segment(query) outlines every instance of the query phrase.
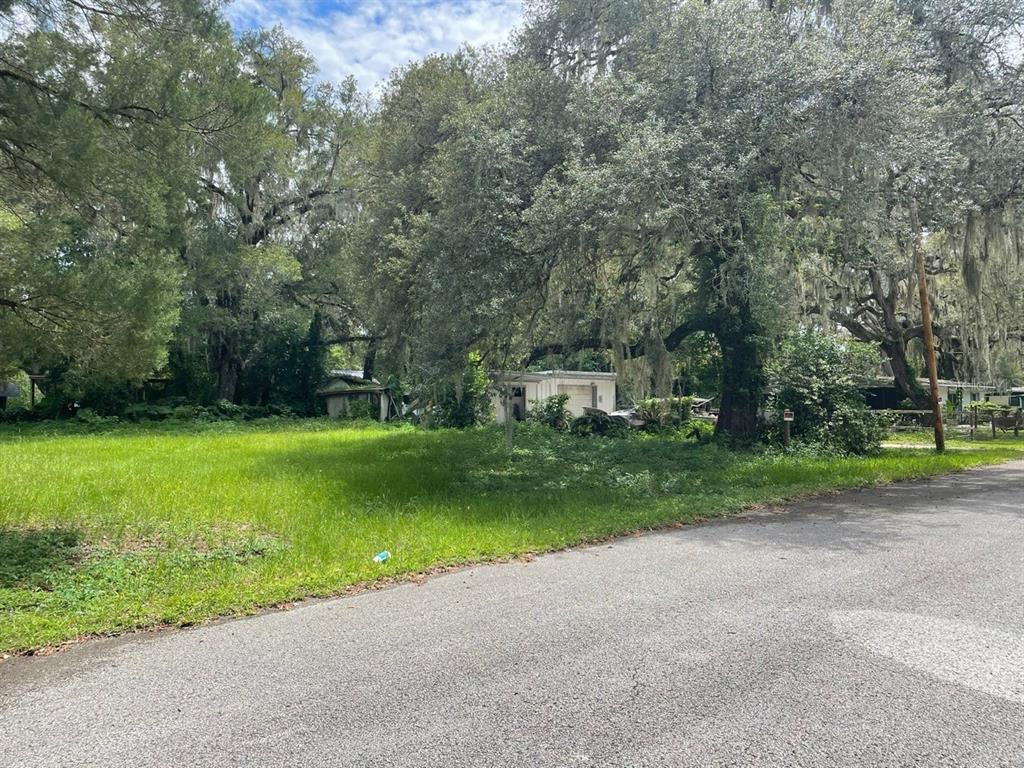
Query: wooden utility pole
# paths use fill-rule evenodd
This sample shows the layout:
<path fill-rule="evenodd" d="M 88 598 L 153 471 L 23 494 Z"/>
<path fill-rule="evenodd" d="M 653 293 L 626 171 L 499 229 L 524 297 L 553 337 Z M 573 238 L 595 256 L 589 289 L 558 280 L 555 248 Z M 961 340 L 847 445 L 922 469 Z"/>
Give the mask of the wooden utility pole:
<path fill-rule="evenodd" d="M 924 350 L 928 371 L 931 407 L 933 412 L 935 448 L 937 452 L 943 452 L 945 448 L 943 418 L 939 395 L 936 357 L 924 260 L 921 228 L 916 199 L 912 195 L 909 205 L 910 222 L 913 236 L 912 241 L 917 274 L 922 316 Z"/>

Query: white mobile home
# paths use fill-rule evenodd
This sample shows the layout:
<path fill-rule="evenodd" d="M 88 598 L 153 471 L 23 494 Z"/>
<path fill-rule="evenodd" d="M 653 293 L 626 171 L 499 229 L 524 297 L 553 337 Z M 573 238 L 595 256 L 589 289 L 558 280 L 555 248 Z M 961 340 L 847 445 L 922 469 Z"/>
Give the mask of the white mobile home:
<path fill-rule="evenodd" d="M 992 402 L 1010 407 L 1024 408 L 1024 387 L 1013 387 L 1000 394 L 991 395 L 987 399 Z"/>
<path fill-rule="evenodd" d="M 944 403 L 954 403 L 958 412 L 974 403 L 988 400 L 996 390 L 995 386 L 961 381 L 938 379 L 939 396 Z M 887 376 L 880 376 L 874 386 L 865 388 L 868 406 L 875 409 L 901 409 L 902 395 L 891 378 Z M 918 383 L 922 391 L 928 393 L 930 384 L 928 378 L 919 378 Z"/>
<path fill-rule="evenodd" d="M 938 379 L 939 396 L 946 403 L 952 402 L 959 403 L 959 410 L 973 403 L 988 400 L 992 393 L 996 392 L 996 386 L 967 382 Z M 925 392 L 929 391 L 929 379 L 921 378 L 918 383 Z"/>
<path fill-rule="evenodd" d="M 581 416 L 586 408 L 595 408 L 610 412 L 616 409 L 616 374 L 607 372 L 549 370 L 536 372 L 506 371 L 491 372 L 491 377 L 496 389 L 492 399 L 495 417 L 500 424 L 505 421 L 505 410 L 502 403 L 502 393 L 507 391 L 511 398 L 511 412 L 513 417 L 519 420 L 525 418 L 526 412 L 537 403 L 551 396 L 561 394 L 568 395 L 567 408 L 574 416 Z"/>

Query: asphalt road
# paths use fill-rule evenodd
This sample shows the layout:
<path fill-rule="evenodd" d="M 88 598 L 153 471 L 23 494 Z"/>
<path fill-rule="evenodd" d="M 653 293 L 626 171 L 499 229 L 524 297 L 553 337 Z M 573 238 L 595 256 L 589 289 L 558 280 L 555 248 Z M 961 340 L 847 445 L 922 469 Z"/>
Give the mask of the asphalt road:
<path fill-rule="evenodd" d="M 0 664 L 0 765 L 13 768 L 86 766 L 659 766 L 1024 766 L 1024 461 L 947 478 L 832 496 L 776 510 L 539 558 L 531 563 L 481 567 L 410 585 L 194 629 L 91 642 L 51 657 L 12 659 Z"/>

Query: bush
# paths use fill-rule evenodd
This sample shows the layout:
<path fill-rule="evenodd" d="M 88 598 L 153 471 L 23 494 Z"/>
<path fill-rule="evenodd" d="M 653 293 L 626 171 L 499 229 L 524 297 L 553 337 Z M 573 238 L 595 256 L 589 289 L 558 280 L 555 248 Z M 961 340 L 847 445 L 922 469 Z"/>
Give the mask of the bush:
<path fill-rule="evenodd" d="M 795 441 L 818 445 L 828 453 L 865 454 L 878 451 L 891 424 L 886 415 L 869 409 L 866 404 L 862 388 L 877 376 L 879 353 L 870 345 L 829 334 L 806 329 L 787 337 L 768 367 L 770 396 L 769 407 L 776 413 L 768 430 L 770 439 L 778 440 L 782 429 L 782 411 L 789 410 L 795 415 L 790 432 Z"/>
<path fill-rule="evenodd" d="M 176 409 L 170 406 L 162 405 L 140 404 L 134 404 L 124 409 L 123 414 L 124 418 L 133 422 L 160 421 L 168 419 L 173 416 Z"/>
<path fill-rule="evenodd" d="M 266 406 L 267 415 L 284 419 L 294 419 L 299 417 L 299 414 L 292 408 L 286 405 L 272 404 Z"/>
<path fill-rule="evenodd" d="M 276 416 L 286 418 L 294 418 L 296 413 L 286 406 L 273 405 L 263 406 L 239 405 L 224 400 L 209 406 L 200 406 L 185 404 L 170 404 L 163 402 L 156 404 L 141 403 L 128 406 L 123 412 L 123 417 L 127 420 L 138 423 L 142 422 L 171 420 L 180 421 L 189 421 L 193 420 L 205 422 L 224 421 L 242 421 Z"/>
<path fill-rule="evenodd" d="M 649 432 L 659 432 L 679 428 L 690 420 L 693 399 L 689 397 L 652 398 L 643 399 L 636 409 L 636 416 L 645 422 L 643 429 Z"/>
<path fill-rule="evenodd" d="M 527 421 L 543 424 L 554 429 L 561 430 L 568 429 L 572 419 L 572 415 L 565 406 L 570 398 L 568 394 L 556 394 L 536 403 L 527 413 Z"/>
<path fill-rule="evenodd" d="M 117 424 L 120 420 L 115 416 L 111 417 L 98 414 L 93 409 L 87 408 L 82 408 L 77 411 L 75 415 L 75 420 L 90 427 L 103 427 Z"/>
<path fill-rule="evenodd" d="M 379 408 L 373 403 L 367 400 L 352 400 L 348 403 L 347 412 L 344 414 L 344 418 L 355 420 L 377 420 L 379 417 Z"/>
<path fill-rule="evenodd" d="M 891 417 L 884 412 L 872 411 L 856 404 L 843 403 L 838 405 L 828 421 L 817 433 L 816 441 L 838 453 L 846 455 L 863 455 L 877 452 L 892 426 Z"/>
<path fill-rule="evenodd" d="M 190 405 L 177 405 L 179 406 L 172 407 L 171 418 L 177 421 L 188 421 L 196 419 L 199 410 L 196 406 Z"/>
<path fill-rule="evenodd" d="M 52 420 L 64 415 L 63 413 L 56 413 L 51 407 L 44 407 L 45 399 L 42 404 L 37 405 L 35 408 L 15 407 L 9 407 L 5 410 L 0 412 L 0 423 L 31 423 Z"/>
<path fill-rule="evenodd" d="M 182 402 L 180 398 L 167 398 L 155 403 L 134 403 L 122 408 L 119 417 L 88 406 L 70 411 L 63 406 L 58 410 L 54 406 L 58 401 L 46 397 L 33 409 L 15 408 L 0 412 L 0 423 L 35 422 L 68 418 L 76 423 L 97 426 L 116 424 L 123 420 L 135 423 L 155 422 L 172 420 L 177 422 L 198 421 L 204 422 L 225 421 L 241 421 L 271 417 L 286 418 L 297 418 L 296 412 L 287 406 L 274 404 L 263 406 L 237 405 L 224 400 L 210 406 L 199 406 Z"/>
<path fill-rule="evenodd" d="M 714 437 L 715 431 L 715 427 L 712 422 L 703 420 L 691 420 L 687 425 L 685 431 L 686 436 L 694 440 L 699 443 L 709 442 Z"/>
<path fill-rule="evenodd" d="M 571 424 L 570 431 L 573 435 L 582 436 L 623 437 L 629 432 L 629 424 L 623 417 L 601 414 L 585 414 L 574 419 Z"/>
<path fill-rule="evenodd" d="M 210 414 L 221 419 L 230 420 L 235 420 L 245 418 L 247 410 L 244 406 L 238 405 L 223 399 L 206 409 Z"/>

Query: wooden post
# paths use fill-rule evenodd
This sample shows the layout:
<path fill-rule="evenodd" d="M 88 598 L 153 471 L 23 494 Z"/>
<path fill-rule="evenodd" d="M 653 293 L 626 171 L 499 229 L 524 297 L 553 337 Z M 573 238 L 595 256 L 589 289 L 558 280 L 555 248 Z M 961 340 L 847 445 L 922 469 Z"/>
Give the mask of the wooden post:
<path fill-rule="evenodd" d="M 790 443 L 791 430 L 789 421 L 784 421 L 784 428 L 783 432 L 784 444 L 787 448 Z"/>
<path fill-rule="evenodd" d="M 990 411 L 992 437 L 996 439 L 996 422 L 997 416 L 995 411 Z"/>
<path fill-rule="evenodd" d="M 929 380 L 931 408 L 933 412 L 935 448 L 937 452 L 943 452 L 945 448 L 944 431 L 938 388 L 937 366 L 924 261 L 921 230 L 916 198 L 911 196 L 909 206 L 910 224 L 913 231 L 913 248 L 917 273 L 922 316 L 923 341 Z"/>

